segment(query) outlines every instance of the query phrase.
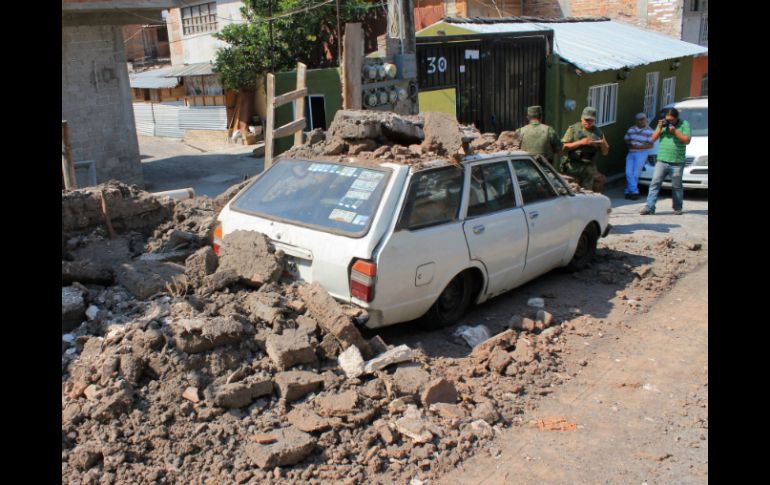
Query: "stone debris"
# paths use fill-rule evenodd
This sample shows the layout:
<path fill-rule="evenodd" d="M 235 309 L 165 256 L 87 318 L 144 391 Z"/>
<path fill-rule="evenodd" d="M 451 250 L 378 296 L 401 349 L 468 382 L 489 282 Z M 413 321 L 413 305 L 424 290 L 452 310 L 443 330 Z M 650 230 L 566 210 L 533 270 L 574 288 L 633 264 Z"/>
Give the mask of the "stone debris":
<path fill-rule="evenodd" d="M 266 377 L 254 377 L 246 381 L 209 386 L 205 391 L 206 397 L 213 405 L 225 408 L 240 408 L 249 405 L 258 397 L 273 394 L 273 384 L 272 380 Z"/>
<path fill-rule="evenodd" d="M 286 416 L 287 421 L 300 430 L 306 432 L 317 432 L 326 430 L 334 426 L 340 426 L 341 420 L 337 418 L 326 418 L 322 417 L 310 409 L 304 406 L 299 406 L 293 408 Z"/>
<path fill-rule="evenodd" d="M 423 407 L 427 408 L 436 403 L 446 403 L 453 404 L 458 401 L 458 396 L 456 388 L 451 382 L 444 378 L 440 378 L 429 382 L 421 394 L 420 399 Z"/>
<path fill-rule="evenodd" d="M 356 378 L 362 375 L 365 370 L 365 366 L 363 358 L 360 352 L 356 346 L 352 345 L 346 350 L 339 354 L 338 361 L 340 367 L 348 378 Z"/>
<path fill-rule="evenodd" d="M 328 417 L 343 416 L 349 415 L 356 409 L 359 398 L 358 393 L 354 389 L 337 394 L 327 395 L 319 397 L 316 402 L 322 416 Z"/>
<path fill-rule="evenodd" d="M 70 285 L 75 282 L 83 284 L 88 284 L 109 285 L 113 284 L 115 277 L 113 269 L 107 265 L 95 263 L 87 260 L 81 260 L 77 261 L 62 261 L 62 285 Z"/>
<path fill-rule="evenodd" d="M 253 464 L 263 469 L 270 469 L 280 466 L 286 466 L 295 464 L 301 461 L 310 454 L 315 446 L 316 441 L 312 436 L 293 427 L 289 427 L 269 433 L 276 440 L 269 443 L 259 443 L 253 442 L 245 445 L 245 453 Z"/>
<path fill-rule="evenodd" d="M 198 388 L 192 386 L 188 386 L 185 390 L 182 395 L 182 397 L 194 403 L 200 402 L 199 392 Z"/>
<path fill-rule="evenodd" d="M 462 325 L 452 334 L 455 336 L 460 337 L 472 348 L 473 348 L 490 338 L 492 334 L 488 327 L 484 325 L 479 325 L 473 327 Z"/>
<path fill-rule="evenodd" d="M 181 350 L 189 354 L 201 353 L 219 346 L 237 343 L 243 340 L 249 334 L 254 330 L 239 320 L 229 317 L 217 317 L 212 319 L 197 318 L 183 319 L 173 324 L 174 340 L 176 346 Z"/>
<path fill-rule="evenodd" d="M 65 332 L 73 329 L 80 324 L 85 316 L 86 308 L 83 291 L 78 288 L 71 286 L 64 286 L 62 289 L 62 331 Z"/>
<path fill-rule="evenodd" d="M 307 394 L 315 391 L 322 387 L 324 380 L 323 376 L 312 372 L 304 371 L 289 371 L 276 374 L 274 378 L 275 387 L 280 397 L 287 401 L 294 401 L 303 397 Z"/>
<path fill-rule="evenodd" d="M 458 420 L 466 418 L 468 415 L 467 411 L 466 411 L 458 405 L 444 402 L 439 402 L 430 405 L 430 410 L 436 412 L 443 417 L 449 419 L 456 419 Z"/>
<path fill-rule="evenodd" d="M 243 283 L 257 286 L 277 280 L 283 271 L 284 267 L 284 255 L 282 251 L 274 251 L 269 244 L 269 239 L 263 234 L 251 231 L 238 230 L 225 235 L 219 258 L 219 271 L 234 270 Z"/>
<path fill-rule="evenodd" d="M 426 387 L 430 380 L 430 374 L 426 371 L 418 364 L 407 364 L 398 366 L 392 377 L 392 388 L 397 396 L 408 396 L 414 399 L 419 399 L 420 394 Z"/>
<path fill-rule="evenodd" d="M 513 330 L 509 329 L 492 337 L 487 338 L 486 340 L 476 345 L 471 353 L 472 357 L 483 360 L 489 359 L 493 350 L 499 347 L 506 350 L 512 347 L 516 344 L 517 338 L 516 334 Z"/>
<path fill-rule="evenodd" d="M 403 362 L 409 361 L 414 358 L 414 351 L 406 345 L 403 344 L 388 351 L 370 360 L 365 363 L 365 373 L 369 374 L 381 370 L 390 365 Z"/>
<path fill-rule="evenodd" d="M 175 263 L 150 261 L 136 261 L 121 265 L 117 272 L 117 281 L 139 299 L 146 299 L 157 293 L 172 290 L 177 287 L 185 288 L 187 284 L 184 266 Z"/>
<path fill-rule="evenodd" d="M 396 430 L 401 434 L 409 438 L 415 443 L 425 443 L 433 440 L 433 434 L 431 430 L 432 426 L 430 422 L 415 405 L 408 405 L 402 418 L 396 420 L 395 425 Z"/>
<path fill-rule="evenodd" d="M 266 340 L 266 352 L 278 369 L 284 370 L 298 364 L 302 364 L 317 363 L 317 358 L 314 349 L 309 340 L 307 333 L 296 329 L 285 329 L 282 335 L 270 334 Z"/>

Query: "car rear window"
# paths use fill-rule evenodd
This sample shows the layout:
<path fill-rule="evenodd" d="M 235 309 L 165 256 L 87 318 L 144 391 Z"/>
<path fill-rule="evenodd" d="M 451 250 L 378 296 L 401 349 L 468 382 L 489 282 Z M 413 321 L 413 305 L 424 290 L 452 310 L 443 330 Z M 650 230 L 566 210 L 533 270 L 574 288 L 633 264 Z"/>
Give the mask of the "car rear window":
<path fill-rule="evenodd" d="M 301 160 L 281 160 L 266 172 L 235 199 L 231 205 L 232 209 L 286 222 L 360 238 L 368 232 L 374 214 L 379 204 L 390 174 L 389 170 L 368 167 L 364 168 L 330 162 L 316 162 Z"/>
<path fill-rule="evenodd" d="M 687 120 L 691 129 L 691 136 L 708 136 L 708 108 L 679 108 L 679 118 L 682 119 Z"/>

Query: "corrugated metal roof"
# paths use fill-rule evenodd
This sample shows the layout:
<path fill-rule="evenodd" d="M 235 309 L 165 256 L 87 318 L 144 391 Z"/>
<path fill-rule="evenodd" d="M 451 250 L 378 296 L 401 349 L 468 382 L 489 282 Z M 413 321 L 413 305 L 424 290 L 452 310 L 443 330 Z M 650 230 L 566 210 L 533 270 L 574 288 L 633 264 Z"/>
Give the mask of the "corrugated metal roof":
<path fill-rule="evenodd" d="M 146 71 L 139 73 L 131 73 L 129 76 L 131 88 L 158 89 L 165 88 L 172 88 L 179 85 L 179 81 L 177 77 L 168 77 L 172 70 L 171 66 L 166 68 L 156 69 Z"/>
<path fill-rule="evenodd" d="M 172 66 L 171 71 L 167 76 L 176 76 L 180 77 L 189 76 L 197 76 L 214 74 L 213 67 L 215 66 L 211 63 L 194 63 L 196 64 L 191 64 Z"/>
<path fill-rule="evenodd" d="M 227 130 L 227 112 L 225 106 L 212 106 L 208 107 L 198 106 L 192 106 L 179 112 L 179 128 L 184 129 L 211 130 Z"/>
<path fill-rule="evenodd" d="M 546 23 L 521 21 L 507 22 L 503 19 L 484 19 L 484 22 L 467 19 L 459 21 L 447 17 L 443 22 L 481 34 L 520 32 L 538 30 L 554 30 L 554 51 L 562 58 L 586 72 L 594 72 L 632 67 L 685 56 L 707 54 L 707 48 L 636 27 L 613 21 L 598 21 L 594 19 L 582 22 L 571 19 L 566 22 L 550 21 Z"/>

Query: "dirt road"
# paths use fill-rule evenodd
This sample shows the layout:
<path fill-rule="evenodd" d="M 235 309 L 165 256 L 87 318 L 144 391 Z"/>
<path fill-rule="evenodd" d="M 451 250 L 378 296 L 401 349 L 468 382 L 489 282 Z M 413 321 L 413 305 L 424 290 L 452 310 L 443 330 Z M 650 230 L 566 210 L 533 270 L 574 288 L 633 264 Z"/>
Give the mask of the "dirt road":
<path fill-rule="evenodd" d="M 443 477 L 439 484 L 564 483 L 705 483 L 708 479 L 708 326 L 708 264 L 685 277 L 646 314 L 641 314 L 630 320 L 622 338 L 594 338 L 575 343 L 572 353 L 595 353 L 583 371 L 540 404 L 538 408 L 524 414 L 521 424 L 505 431 L 489 449 L 498 456 L 483 453 L 470 460 L 457 472 Z M 564 417 L 568 423 L 577 423 L 577 429 L 570 431 L 542 431 L 531 421 Z"/>

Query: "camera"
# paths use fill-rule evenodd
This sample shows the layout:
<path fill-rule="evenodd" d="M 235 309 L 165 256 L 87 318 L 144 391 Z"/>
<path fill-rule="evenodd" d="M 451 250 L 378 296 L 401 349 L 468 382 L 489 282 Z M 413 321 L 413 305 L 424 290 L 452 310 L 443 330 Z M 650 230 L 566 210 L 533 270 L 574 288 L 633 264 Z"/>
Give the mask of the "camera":
<path fill-rule="evenodd" d="M 667 129 L 671 126 L 675 126 L 673 125 L 675 124 L 670 121 L 665 119 L 663 119 L 663 122 L 661 126 L 663 129 Z"/>

